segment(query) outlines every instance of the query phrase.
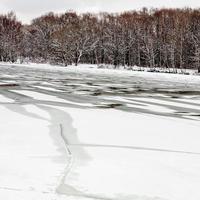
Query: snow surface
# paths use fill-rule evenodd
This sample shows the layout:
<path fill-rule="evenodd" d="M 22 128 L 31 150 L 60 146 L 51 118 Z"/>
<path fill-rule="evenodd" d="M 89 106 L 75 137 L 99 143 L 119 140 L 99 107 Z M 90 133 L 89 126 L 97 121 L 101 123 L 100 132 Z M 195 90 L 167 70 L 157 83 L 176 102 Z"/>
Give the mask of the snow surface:
<path fill-rule="evenodd" d="M 49 135 L 49 125 L 43 117 L 43 110 L 41 113 L 37 110 L 36 116 L 34 117 L 33 112 L 30 112 L 33 116 L 29 117 L 17 113 L 12 111 L 12 107 L 8 107 L 0 106 L 1 119 L 0 130 L 0 158 L 1 162 L 0 169 L 0 199 L 26 199 L 27 198 L 22 196 L 30 193 L 28 199 L 32 199 L 31 193 L 35 193 L 34 196 L 42 200 L 42 196 L 46 193 L 52 193 L 55 187 L 58 183 L 59 178 L 65 165 L 65 157 L 61 155 L 65 151 L 59 152 L 58 146 L 55 145 L 54 142 Z M 22 109 L 26 110 L 26 108 L 16 106 L 16 109 Z M 18 198 L 18 194 L 15 193 L 21 193 Z M 56 127 L 51 127 L 55 129 L 56 131 Z M 58 163 L 54 160 L 60 161 Z M 35 111 L 35 108 L 31 109 Z"/>
<path fill-rule="evenodd" d="M 3 83 L 10 82 L 16 83 L 20 86 L 6 87 L 0 87 L 0 195 L 0 199 L 9 200 L 48 200 L 72 199 L 77 200 L 94 199 L 129 200 L 195 200 L 200 199 L 199 187 L 200 183 L 200 125 L 199 121 L 200 111 L 200 98 L 199 93 L 200 77 L 191 75 L 178 75 L 116 70 L 97 69 L 84 66 L 73 68 L 51 67 L 47 65 L 23 65 L 1 64 L 0 71 L 0 78 Z M 138 86 L 143 89 L 137 91 Z M 183 95 L 180 91 L 184 91 Z"/>
<path fill-rule="evenodd" d="M 6 102 L 9 103 L 15 102 L 13 100 L 5 97 L 6 96 L 0 95 L 0 102 L 3 103 L 3 102 L 6 103 Z"/>

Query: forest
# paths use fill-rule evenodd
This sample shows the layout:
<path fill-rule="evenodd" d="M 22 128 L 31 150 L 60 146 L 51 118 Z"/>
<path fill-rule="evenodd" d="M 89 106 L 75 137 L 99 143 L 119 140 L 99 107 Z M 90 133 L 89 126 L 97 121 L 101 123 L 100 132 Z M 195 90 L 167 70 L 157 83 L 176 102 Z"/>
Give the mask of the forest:
<path fill-rule="evenodd" d="M 4 15 L 0 15 L 0 61 L 9 62 L 14 62 L 18 61 L 23 62 L 27 61 L 41 63 L 48 63 L 66 66 L 71 64 L 78 65 L 79 63 L 102 64 L 107 64 L 112 65 L 116 68 L 119 66 L 125 66 L 130 67 L 136 65 L 136 66 L 156 68 L 157 67 L 179 69 L 197 69 L 200 73 L 200 9 L 192 9 L 188 8 L 182 9 L 147 9 L 145 8 L 139 11 L 132 11 L 121 13 L 105 13 L 91 14 L 93 13 L 78 14 L 73 11 L 68 11 L 63 14 L 48 13 L 33 20 L 29 25 L 23 24 L 18 20 L 13 12 Z"/>

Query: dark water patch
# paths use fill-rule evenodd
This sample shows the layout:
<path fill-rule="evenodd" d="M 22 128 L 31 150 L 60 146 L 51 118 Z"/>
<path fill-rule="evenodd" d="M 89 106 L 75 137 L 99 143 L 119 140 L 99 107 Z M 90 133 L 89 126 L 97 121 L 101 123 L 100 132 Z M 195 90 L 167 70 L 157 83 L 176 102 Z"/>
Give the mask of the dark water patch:
<path fill-rule="evenodd" d="M 188 112 L 181 112 L 177 111 L 177 112 L 174 113 L 176 114 L 188 114 Z"/>
<path fill-rule="evenodd" d="M 90 86 L 94 86 L 94 83 L 90 82 L 86 82 L 85 84 Z"/>
<path fill-rule="evenodd" d="M 190 116 L 196 117 L 200 117 L 200 114 L 191 114 Z"/>
<path fill-rule="evenodd" d="M 6 83 L 4 84 L 0 84 L 0 87 L 17 87 L 21 85 L 14 83 Z"/>
<path fill-rule="evenodd" d="M 120 88 L 112 86 L 111 86 L 107 88 L 110 88 L 108 89 L 115 90 L 119 90 Z"/>
<path fill-rule="evenodd" d="M 101 108 L 108 109 L 115 108 L 123 106 L 123 104 L 117 103 L 111 103 L 113 104 L 108 104 L 96 106 L 99 108 Z"/>
<path fill-rule="evenodd" d="M 91 92 L 91 90 L 89 89 L 80 89 L 76 91 L 83 92 Z"/>
<path fill-rule="evenodd" d="M 162 89 L 154 89 L 154 92 L 159 93 L 172 95 L 170 96 L 174 97 L 178 97 L 175 95 L 200 95 L 200 91 L 196 90 L 198 91 L 192 90 L 194 91 L 190 90 L 172 90 L 168 89 L 162 90 L 164 89 L 160 90 Z"/>
<path fill-rule="evenodd" d="M 126 94 L 136 94 L 137 93 L 136 90 L 119 90 L 119 93 Z"/>
<path fill-rule="evenodd" d="M 103 94 L 104 93 L 100 90 L 96 90 L 98 91 L 95 91 L 90 95 L 95 96 L 99 96 Z"/>
<path fill-rule="evenodd" d="M 181 97 L 177 96 L 170 96 L 170 98 L 175 99 L 179 99 Z"/>
<path fill-rule="evenodd" d="M 178 115 L 185 117 L 200 117 L 200 114 L 198 113 L 184 112 L 176 112 L 173 114 Z"/>
<path fill-rule="evenodd" d="M 183 95 L 200 95 L 200 91 L 175 91 L 173 92 L 172 93 Z"/>

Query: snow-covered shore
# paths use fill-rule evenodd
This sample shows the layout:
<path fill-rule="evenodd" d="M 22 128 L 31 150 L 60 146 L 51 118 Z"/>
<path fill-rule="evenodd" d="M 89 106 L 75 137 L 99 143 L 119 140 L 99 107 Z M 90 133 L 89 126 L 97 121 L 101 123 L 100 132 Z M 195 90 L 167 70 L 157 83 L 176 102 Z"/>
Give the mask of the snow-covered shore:
<path fill-rule="evenodd" d="M 0 87 L 0 158 L 1 162 L 0 169 L 0 199 L 30 200 L 35 199 L 40 200 L 81 199 L 146 200 L 195 200 L 200 199 L 199 187 L 200 183 L 200 149 L 199 145 L 200 135 L 199 114 L 200 116 L 199 76 L 154 73 L 117 70 L 95 69 L 90 66 L 71 67 L 65 68 L 46 65 L 8 65 L 1 64 L 0 74 L 1 82 L 4 86 Z M 151 89 L 158 85 L 160 90 L 164 88 L 166 93 L 142 93 L 138 92 L 126 93 L 120 93 L 125 88 L 131 88 L 138 84 L 144 88 L 148 87 L 151 82 Z M 102 91 L 101 95 L 96 96 L 92 93 L 95 88 Z M 186 90 L 186 94 L 176 93 L 176 88 Z M 96 80 L 95 84 L 91 86 L 91 82 Z M 17 84 L 9 86 L 8 82 Z M 66 77 L 62 74 L 70 74 Z M 171 91 L 173 87 L 175 91 Z"/>
<path fill-rule="evenodd" d="M 146 67 L 142 67 L 134 66 L 127 68 L 129 67 L 121 67 L 115 68 L 112 66 L 107 65 L 109 66 L 104 65 L 100 66 L 93 64 L 79 64 L 78 66 L 72 65 L 66 66 L 68 67 L 57 65 L 44 64 L 30 63 L 22 63 L 24 64 L 14 63 L 0 62 L 0 66 L 8 66 L 25 67 L 32 68 L 55 71 L 79 71 L 89 73 L 87 72 L 93 73 L 97 73 L 102 74 L 102 73 L 118 75 L 120 74 L 123 75 L 130 75 L 136 73 L 149 74 L 150 76 L 161 75 L 165 75 L 166 77 L 171 76 L 175 76 L 179 75 L 184 76 L 191 76 L 189 75 L 195 76 L 199 75 L 195 69 L 167 69 L 155 67 L 157 68 L 153 69 Z"/>

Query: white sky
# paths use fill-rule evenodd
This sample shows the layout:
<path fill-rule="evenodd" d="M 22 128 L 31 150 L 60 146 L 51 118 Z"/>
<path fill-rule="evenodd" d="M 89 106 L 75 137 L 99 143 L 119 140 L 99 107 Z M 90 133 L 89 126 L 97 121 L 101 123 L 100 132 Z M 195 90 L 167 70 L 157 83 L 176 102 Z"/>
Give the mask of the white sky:
<path fill-rule="evenodd" d="M 195 8 L 200 7 L 200 0 L 0 0 L 0 13 L 4 13 L 12 10 L 16 13 L 19 19 L 26 23 L 30 22 L 30 20 L 41 15 L 50 11 L 57 12 L 63 12 L 71 9 L 80 12 L 92 12 L 105 11 L 112 12 L 128 10 L 139 9 L 143 7 L 147 7 L 149 8 L 154 7 L 158 8 L 163 7 L 190 7 Z"/>

